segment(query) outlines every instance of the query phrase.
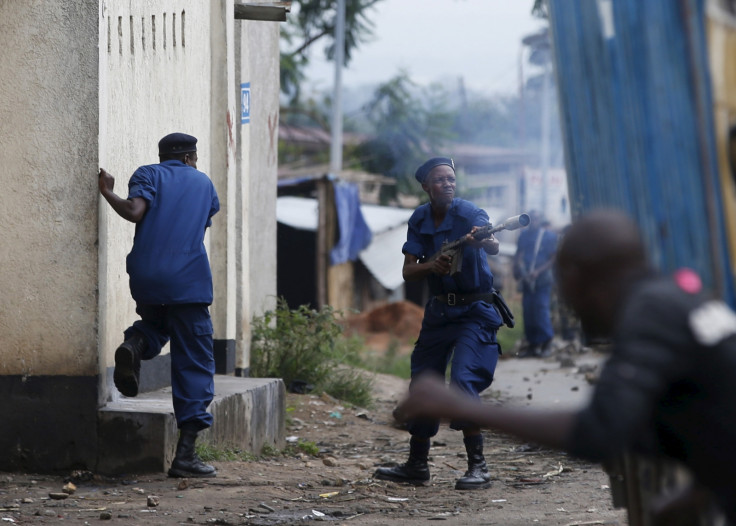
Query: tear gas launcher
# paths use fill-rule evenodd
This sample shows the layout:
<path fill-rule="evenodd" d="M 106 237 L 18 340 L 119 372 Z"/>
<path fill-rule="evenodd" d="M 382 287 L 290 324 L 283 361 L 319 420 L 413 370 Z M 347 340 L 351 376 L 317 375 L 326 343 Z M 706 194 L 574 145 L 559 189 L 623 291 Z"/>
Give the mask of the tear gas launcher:
<path fill-rule="evenodd" d="M 431 262 L 443 255 L 450 256 L 450 274 L 454 275 L 460 272 L 462 267 L 463 249 L 464 245 L 470 241 L 467 235 L 452 242 L 444 242 L 441 249 L 423 262 Z M 489 238 L 493 234 L 502 230 L 515 230 L 527 226 L 530 222 L 530 218 L 528 214 L 523 213 L 509 218 L 499 225 L 494 227 L 490 224 L 478 229 L 471 235 L 474 240 L 478 241 Z"/>

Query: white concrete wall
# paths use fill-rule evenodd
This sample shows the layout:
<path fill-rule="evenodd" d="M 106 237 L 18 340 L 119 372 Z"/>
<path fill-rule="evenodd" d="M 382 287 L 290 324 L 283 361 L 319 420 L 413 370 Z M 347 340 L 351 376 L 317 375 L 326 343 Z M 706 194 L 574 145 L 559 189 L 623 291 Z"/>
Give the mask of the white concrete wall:
<path fill-rule="evenodd" d="M 98 113 L 97 1 L 53 2 L 42 0 L 2 0 L 0 5 L 0 147 L 2 192 L 0 196 L 0 292 L 0 375 L 40 376 L 95 375 L 97 371 L 97 201 L 96 188 Z"/>
<path fill-rule="evenodd" d="M 250 122 L 239 125 L 239 161 L 238 168 L 240 217 L 237 228 L 241 242 L 238 256 L 239 268 L 236 362 L 236 367 L 245 368 L 249 367 L 250 345 L 250 324 L 252 317 L 276 307 L 276 199 L 279 104 L 279 63 L 272 58 L 279 55 L 279 23 L 258 21 L 235 21 L 238 25 L 239 57 L 238 86 L 250 82 Z"/>
<path fill-rule="evenodd" d="M 209 3 L 211 11 L 210 39 L 211 63 L 210 83 L 212 91 L 212 99 L 210 105 L 210 135 L 212 142 L 212 169 L 221 204 L 221 212 L 213 219 L 211 260 L 213 273 L 214 301 L 211 309 L 216 339 L 230 341 L 235 339 L 236 281 L 236 246 L 235 229 L 237 209 L 236 200 L 236 157 L 235 131 L 236 111 L 234 30 L 235 26 L 233 0 L 214 0 Z"/>
<path fill-rule="evenodd" d="M 81 465 L 93 469 L 98 458 L 98 408 L 118 393 L 107 383 L 124 329 L 136 319 L 124 261 L 132 245 L 135 226 L 119 217 L 98 194 L 97 175 L 100 165 L 116 176 L 116 193 L 126 197 L 129 177 L 138 166 L 158 162 L 157 140 L 173 130 L 198 136 L 198 167 L 212 178 L 223 205 L 206 240 L 214 274 L 215 298 L 212 309 L 216 340 L 248 347 L 237 318 L 275 290 L 275 200 L 276 194 L 275 129 L 278 113 L 278 23 L 256 24 L 242 44 L 246 58 L 236 60 L 233 0 L 0 0 L 0 184 L 0 292 L 0 419 L 7 424 L 0 436 L 0 469 L 59 470 Z M 254 110 L 250 136 L 237 147 L 240 76 L 235 73 L 243 60 L 247 63 L 262 105 Z M 247 367 L 247 357 L 238 365 Z"/>
<path fill-rule="evenodd" d="M 157 143 L 161 137 L 176 130 L 198 137 L 198 169 L 217 179 L 210 171 L 212 166 L 210 132 L 210 3 L 197 0 L 129 0 L 102 2 L 100 48 L 101 52 L 100 69 L 102 78 L 100 108 L 100 164 L 116 177 L 115 189 L 119 195 L 126 196 L 128 180 L 138 165 L 158 163 Z M 129 289 L 124 259 L 132 246 L 134 226 L 114 213 L 104 200 L 100 199 L 100 346 L 103 368 L 114 364 L 114 350 L 121 341 L 122 331 L 137 318 Z"/>
<path fill-rule="evenodd" d="M 279 76 L 278 69 L 279 23 L 233 20 L 233 0 L 85 0 L 60 2 L 3 0 L 0 5 L 0 134 L 3 191 L 0 212 L 0 286 L 4 299 L 0 312 L 0 375 L 106 375 L 125 328 L 136 319 L 124 262 L 133 242 L 134 226 L 116 215 L 97 193 L 97 171 L 101 165 L 115 176 L 117 194 L 126 195 L 129 177 L 139 165 L 158 162 L 157 141 L 168 132 L 181 131 L 198 137 L 199 168 L 212 177 L 223 205 L 206 240 L 215 277 L 215 299 L 212 309 L 216 339 L 235 340 L 239 351 L 238 367 L 248 368 L 249 317 L 275 305 L 276 284 L 275 213 Z M 239 124 L 239 83 L 251 82 L 253 104 L 250 124 Z M 232 45 L 237 31 L 238 47 Z"/>

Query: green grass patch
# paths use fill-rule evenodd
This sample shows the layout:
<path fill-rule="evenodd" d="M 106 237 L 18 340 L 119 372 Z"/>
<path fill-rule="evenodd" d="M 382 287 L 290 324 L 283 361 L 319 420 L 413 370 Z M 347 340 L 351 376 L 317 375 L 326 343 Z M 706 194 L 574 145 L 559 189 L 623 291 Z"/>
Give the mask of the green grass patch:
<path fill-rule="evenodd" d="M 231 461 L 240 461 L 249 462 L 261 460 L 267 458 L 273 458 L 283 456 L 292 456 L 302 453 L 312 456 L 319 456 L 319 448 L 314 442 L 302 440 L 300 440 L 295 444 L 290 444 L 281 450 L 270 444 L 264 445 L 259 455 L 237 448 L 214 446 L 205 442 L 196 443 L 196 453 L 203 462 L 208 462 L 217 461 L 222 462 Z"/>
<path fill-rule="evenodd" d="M 284 449 L 284 454 L 294 456 L 300 452 L 315 457 L 319 455 L 319 447 L 313 442 L 300 439 L 295 445 L 289 445 Z"/>
<path fill-rule="evenodd" d="M 275 309 L 253 318 L 252 323 L 251 358 L 250 367 L 252 377 L 275 377 L 282 378 L 287 387 L 294 381 L 305 382 L 312 385 L 315 395 L 324 392 L 336 398 L 357 406 L 368 407 L 372 405 L 372 382 L 368 376 L 350 367 L 340 366 L 359 364 L 362 342 L 359 338 L 344 338 L 339 320 L 344 315 L 328 305 L 317 311 L 305 305 L 291 311 L 284 299 L 280 298 Z"/>
<path fill-rule="evenodd" d="M 521 305 L 520 301 L 506 300 L 514 315 L 515 326 L 512 329 L 502 325 L 497 334 L 497 340 L 504 354 L 508 356 L 513 350 L 517 342 L 524 338 L 524 324 Z"/>
<path fill-rule="evenodd" d="M 361 366 L 368 370 L 383 374 L 390 374 L 405 379 L 410 379 L 410 354 L 399 354 L 400 342 L 393 338 L 389 343 L 387 350 L 383 353 L 363 353 Z"/>
<path fill-rule="evenodd" d="M 256 461 L 259 457 L 250 452 L 235 448 L 223 447 L 214 446 L 205 442 L 200 442 L 195 445 L 196 453 L 203 462 L 222 461 Z"/>

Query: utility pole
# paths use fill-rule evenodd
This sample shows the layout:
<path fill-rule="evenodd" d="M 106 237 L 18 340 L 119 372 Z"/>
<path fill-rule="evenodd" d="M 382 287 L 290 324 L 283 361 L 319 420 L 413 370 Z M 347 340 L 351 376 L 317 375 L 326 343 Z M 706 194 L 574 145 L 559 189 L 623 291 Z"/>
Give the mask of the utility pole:
<path fill-rule="evenodd" d="M 523 44 L 530 47 L 531 51 L 529 61 L 543 68 L 541 93 L 538 95 L 541 99 L 541 129 L 539 161 L 541 181 L 541 189 L 539 199 L 540 210 L 546 217 L 548 213 L 549 170 L 550 160 L 551 98 L 551 84 L 552 66 L 551 47 L 549 37 L 549 28 L 545 28 L 538 32 L 527 36 L 522 39 Z"/>
<path fill-rule="evenodd" d="M 550 110 L 551 66 L 551 58 L 548 48 L 545 53 L 542 95 L 541 136 L 540 167 L 542 183 L 541 208 L 544 216 L 548 217 L 549 168 L 550 162 Z"/>
<path fill-rule="evenodd" d="M 518 122 L 519 126 L 517 143 L 520 148 L 524 150 L 524 161 L 518 178 L 517 187 L 518 196 L 517 209 L 524 210 L 528 210 L 528 186 L 526 178 L 526 167 L 528 163 L 526 152 L 526 123 L 525 90 L 523 63 L 523 52 L 524 48 L 523 45 L 519 48 L 518 63 L 518 78 L 519 100 L 520 106 L 518 114 Z"/>
<path fill-rule="evenodd" d="M 343 128 L 342 123 L 343 118 L 342 111 L 342 73 L 344 61 L 345 33 L 345 0 L 337 0 L 337 8 L 335 30 L 335 51 L 334 55 L 335 63 L 335 69 L 332 114 L 331 131 L 330 170 L 333 175 L 338 176 L 342 170 L 342 132 Z"/>
<path fill-rule="evenodd" d="M 329 255 L 334 237 L 336 223 L 333 187 L 329 176 L 325 175 L 317 182 L 318 214 L 316 278 L 318 309 L 329 303 L 330 291 L 329 279 L 330 269 Z M 345 34 L 345 0 L 337 0 L 337 6 L 334 37 L 335 43 L 335 70 L 333 100 L 331 122 L 330 174 L 338 178 L 342 171 L 342 72 L 344 60 Z"/>

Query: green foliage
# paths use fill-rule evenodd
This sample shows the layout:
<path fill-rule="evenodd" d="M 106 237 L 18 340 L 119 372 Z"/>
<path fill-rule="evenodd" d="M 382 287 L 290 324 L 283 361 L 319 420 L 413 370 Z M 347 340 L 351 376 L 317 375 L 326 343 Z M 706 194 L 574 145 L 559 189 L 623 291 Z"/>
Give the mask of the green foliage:
<path fill-rule="evenodd" d="M 305 75 L 304 71 L 306 67 L 307 61 L 305 57 L 298 55 L 287 54 L 282 52 L 280 55 L 280 81 L 281 91 L 289 94 L 295 100 L 299 100 L 301 93 L 301 85 L 305 79 Z"/>
<path fill-rule="evenodd" d="M 373 405 L 371 383 L 359 370 L 352 368 L 345 368 L 337 369 L 325 389 L 326 392 L 337 399 L 346 401 L 356 406 L 366 408 Z"/>
<path fill-rule="evenodd" d="M 195 447 L 197 454 L 203 462 L 222 461 L 252 461 L 257 460 L 258 457 L 252 453 L 237 448 L 217 447 L 205 442 L 198 442 Z"/>
<path fill-rule="evenodd" d="M 545 19 L 549 19 L 549 13 L 547 4 L 545 0 L 534 0 L 534 4 L 532 8 L 532 13 L 535 17 Z"/>
<path fill-rule="evenodd" d="M 264 458 L 269 458 L 283 456 L 292 456 L 299 452 L 313 456 L 318 456 L 320 451 L 318 446 L 314 442 L 302 440 L 300 440 L 294 445 L 287 445 L 282 451 L 271 444 L 264 444 L 259 456 L 239 448 L 229 447 L 220 447 L 214 446 L 205 442 L 198 442 L 195 447 L 197 454 L 203 462 L 211 462 L 215 461 L 224 462 L 242 461 L 247 462 L 257 461 Z"/>
<path fill-rule="evenodd" d="M 524 337 L 524 325 L 521 305 L 519 301 L 506 297 L 505 300 L 514 314 L 515 328 L 509 328 L 503 325 L 498 331 L 497 336 L 497 340 L 504 354 L 508 356 L 514 348 L 515 344 Z"/>
<path fill-rule="evenodd" d="M 374 137 L 360 146 L 356 153 L 361 157 L 363 167 L 370 172 L 382 174 L 397 179 L 397 192 L 408 194 L 421 194 L 421 189 L 413 178 L 414 169 L 427 158 L 428 152 L 440 152 L 443 145 L 454 137 L 452 130 L 452 113 L 439 108 L 448 108 L 447 93 L 437 85 L 433 85 L 428 88 L 420 88 L 413 83 L 406 72 L 402 71 L 390 80 L 378 86 L 373 97 L 364 107 L 366 117 L 374 128 Z"/>
<path fill-rule="evenodd" d="M 261 451 L 261 456 L 266 457 L 275 457 L 281 455 L 281 451 L 272 444 L 264 444 Z"/>
<path fill-rule="evenodd" d="M 335 33 L 337 0 L 295 0 L 292 4 L 292 13 L 281 27 L 282 48 L 287 47 L 281 54 L 281 91 L 293 100 L 298 100 L 300 93 L 299 86 L 304 77 L 303 72 L 309 61 L 309 52 L 317 43 L 321 43 L 325 58 L 332 61 L 335 54 Z M 382 0 L 345 0 L 345 38 L 344 61 L 345 65 L 349 64 L 353 52 L 372 37 L 373 24 L 368 15 L 369 9 Z"/>
<path fill-rule="evenodd" d="M 318 456 L 320 452 L 319 448 L 314 442 L 302 440 L 301 439 L 296 443 L 296 448 L 303 453 L 312 456 Z"/>
<path fill-rule="evenodd" d="M 313 385 L 315 393 L 325 392 L 336 398 L 364 407 L 370 407 L 371 380 L 351 367 L 340 367 L 344 364 L 359 363 L 360 341 L 343 337 L 342 327 L 338 322 L 338 313 L 328 306 L 316 311 L 304 305 L 292 311 L 284 299 L 280 298 L 275 309 L 253 319 L 252 326 L 251 359 L 251 375 L 255 377 L 279 377 L 288 386 L 295 380 L 303 381 Z"/>
<path fill-rule="evenodd" d="M 453 115 L 452 131 L 465 142 L 472 144 L 482 144 L 500 147 L 518 147 L 518 138 L 517 133 L 521 125 L 520 118 L 524 116 L 519 107 L 518 98 L 508 96 L 504 97 L 498 96 L 492 99 L 484 97 L 476 97 L 472 96 L 467 98 L 464 104 L 457 108 Z M 540 119 L 535 119 L 535 123 Z"/>
<path fill-rule="evenodd" d="M 363 367 L 378 373 L 393 375 L 405 379 L 410 379 L 410 354 L 399 354 L 400 342 L 393 338 L 389 343 L 387 350 L 383 354 L 363 355 L 362 362 Z"/>

